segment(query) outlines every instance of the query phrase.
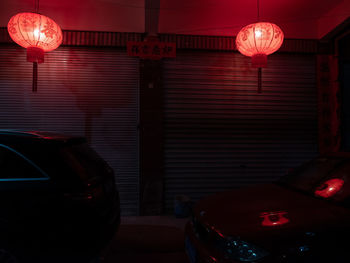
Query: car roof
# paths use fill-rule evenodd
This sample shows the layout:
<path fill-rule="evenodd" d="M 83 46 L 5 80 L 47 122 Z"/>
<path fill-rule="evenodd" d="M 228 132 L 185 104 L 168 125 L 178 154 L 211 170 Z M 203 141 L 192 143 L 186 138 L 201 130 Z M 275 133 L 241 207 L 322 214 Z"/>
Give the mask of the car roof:
<path fill-rule="evenodd" d="M 60 141 L 65 142 L 73 139 L 84 139 L 83 137 L 77 136 L 72 136 L 70 135 L 47 131 L 38 131 L 32 130 L 28 131 L 18 130 L 0 129 L 0 138 L 12 139 L 16 140 L 17 139 L 30 139 L 28 140 L 37 139 L 53 141 Z"/>
<path fill-rule="evenodd" d="M 331 152 L 327 153 L 319 156 L 322 157 L 333 157 L 346 158 L 350 158 L 350 152 Z"/>

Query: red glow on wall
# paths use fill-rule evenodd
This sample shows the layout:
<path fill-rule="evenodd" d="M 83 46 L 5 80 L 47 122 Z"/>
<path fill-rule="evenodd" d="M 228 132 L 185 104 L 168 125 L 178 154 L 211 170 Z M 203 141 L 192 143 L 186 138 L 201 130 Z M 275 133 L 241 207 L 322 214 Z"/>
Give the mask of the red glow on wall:
<path fill-rule="evenodd" d="M 316 189 L 315 194 L 317 196 L 328 198 L 334 195 L 339 192 L 342 188 L 344 184 L 344 180 L 338 178 L 334 178 L 326 181 L 319 187 Z"/>
<path fill-rule="evenodd" d="M 262 226 L 268 226 L 268 227 L 272 226 L 276 226 L 283 225 L 289 222 L 290 220 L 284 216 L 287 215 L 287 212 L 283 211 L 278 211 L 280 212 L 267 212 L 261 213 L 260 217 L 264 218 L 263 219 Z"/>
<path fill-rule="evenodd" d="M 264 22 L 260 22 L 258 23 L 250 24 L 241 29 L 237 35 L 236 40 L 236 46 L 240 53 L 247 56 L 252 57 L 252 61 L 253 67 L 261 68 L 262 67 L 266 67 L 267 61 L 267 55 L 271 54 L 278 50 L 281 46 L 283 42 L 284 35 L 281 29 L 276 25 L 272 23 Z"/>
<path fill-rule="evenodd" d="M 40 63 L 44 62 L 44 52 L 51 51 L 57 48 L 62 42 L 62 32 L 59 26 L 51 19 L 43 15 L 35 13 L 19 13 L 11 18 L 8 24 L 8 31 L 10 35 L 14 42 L 27 49 L 27 60 L 30 62 L 36 62 Z"/>

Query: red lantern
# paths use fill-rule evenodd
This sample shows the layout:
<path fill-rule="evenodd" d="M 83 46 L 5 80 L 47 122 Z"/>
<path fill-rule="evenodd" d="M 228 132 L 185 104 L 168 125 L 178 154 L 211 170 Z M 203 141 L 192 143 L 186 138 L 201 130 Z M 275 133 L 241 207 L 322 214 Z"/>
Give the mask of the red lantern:
<path fill-rule="evenodd" d="M 271 54 L 279 49 L 283 42 L 284 36 L 282 30 L 276 25 L 272 23 L 264 22 L 257 23 L 251 24 L 241 29 L 236 38 L 236 46 L 240 53 L 247 56 L 252 57 L 252 61 L 253 67 L 259 68 L 266 67 L 267 63 L 267 55 Z"/>
<path fill-rule="evenodd" d="M 62 32 L 60 27 L 51 19 L 43 15 L 36 13 L 19 13 L 11 18 L 8 24 L 8 31 L 10 35 L 14 42 L 27 49 L 27 61 L 34 63 L 34 68 L 33 91 L 36 91 L 36 71 L 37 63 L 44 63 L 44 52 L 51 51 L 57 48 L 62 42 Z"/>

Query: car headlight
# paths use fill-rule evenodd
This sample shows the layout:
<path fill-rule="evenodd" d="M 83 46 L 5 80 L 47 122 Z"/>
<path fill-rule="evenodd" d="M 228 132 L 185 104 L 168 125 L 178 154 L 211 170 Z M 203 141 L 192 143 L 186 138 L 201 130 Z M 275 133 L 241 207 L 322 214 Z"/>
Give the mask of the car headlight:
<path fill-rule="evenodd" d="M 220 250 L 222 250 L 228 259 L 229 258 L 245 262 L 250 262 L 255 261 L 261 259 L 269 254 L 268 252 L 263 249 L 258 247 L 255 245 L 242 240 L 240 238 L 236 237 L 237 238 L 230 237 L 226 237 L 221 239 Z"/>

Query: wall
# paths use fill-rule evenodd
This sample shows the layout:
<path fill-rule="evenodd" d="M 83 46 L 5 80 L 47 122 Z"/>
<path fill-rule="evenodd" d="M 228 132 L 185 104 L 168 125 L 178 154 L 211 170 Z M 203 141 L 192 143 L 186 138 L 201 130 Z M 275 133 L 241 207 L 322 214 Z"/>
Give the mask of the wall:
<path fill-rule="evenodd" d="M 99 31 L 112 32 L 138 32 L 143 33 L 145 30 L 145 23 L 144 0 L 120 0 L 116 1 L 100 0 L 52 0 L 48 1 L 40 1 L 39 12 L 51 18 L 60 25 L 63 30 Z M 4 0 L 0 2 L 0 27 L 6 26 L 11 16 L 21 12 L 33 12 L 35 0 L 16 0 L 6 1 Z"/>
<path fill-rule="evenodd" d="M 318 38 L 320 39 L 329 33 L 344 21 L 350 17 L 350 1 L 346 0 L 343 0 L 343 1 L 331 9 L 321 17 L 318 20 L 318 24 L 317 28 L 318 32 Z"/>

